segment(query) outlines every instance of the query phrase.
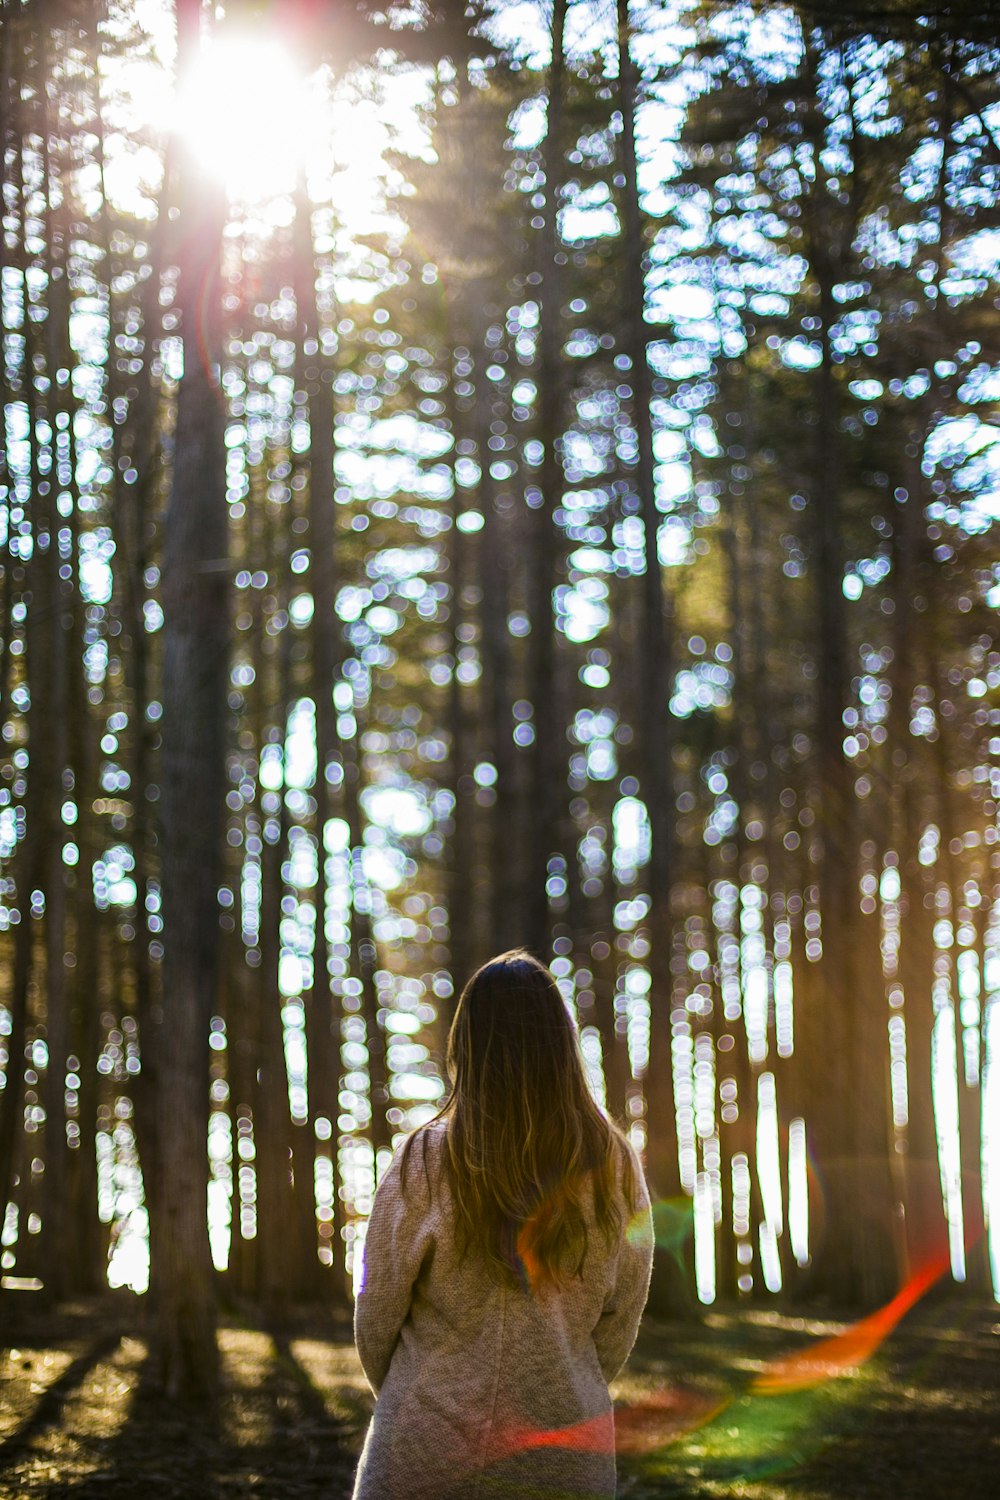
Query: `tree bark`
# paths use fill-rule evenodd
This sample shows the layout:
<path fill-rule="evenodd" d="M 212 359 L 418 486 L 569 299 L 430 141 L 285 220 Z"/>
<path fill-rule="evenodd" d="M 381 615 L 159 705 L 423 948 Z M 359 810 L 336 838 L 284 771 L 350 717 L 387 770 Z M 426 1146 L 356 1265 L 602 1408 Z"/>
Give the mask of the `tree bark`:
<path fill-rule="evenodd" d="M 221 874 L 228 669 L 228 572 L 222 403 L 219 391 L 220 329 L 219 261 L 223 215 L 221 199 L 189 157 L 181 166 L 178 302 L 183 336 L 184 368 L 178 394 L 172 483 L 165 528 L 164 573 L 162 808 L 162 874 L 165 940 L 162 1017 L 156 1044 L 159 1055 L 168 1048 L 173 1067 L 157 1079 L 158 1154 L 161 1185 L 158 1216 L 160 1360 L 164 1383 L 170 1396 L 200 1398 L 214 1394 L 217 1381 L 216 1311 L 206 1212 L 209 1064 L 208 1031 L 217 991 L 217 891 Z M 179 64 L 182 73 L 198 56 L 201 0 L 177 0 Z"/>
<path fill-rule="evenodd" d="M 490 757 L 497 773 L 496 801 L 491 811 L 489 835 L 489 872 L 490 880 L 488 942 L 489 955 L 505 951 L 523 943 L 524 864 L 521 854 L 527 836 L 520 817 L 521 795 L 518 758 L 512 737 L 513 669 L 508 621 L 511 561 L 516 550 L 511 537 L 513 518 L 500 513 L 489 471 L 489 406 L 485 373 L 472 371 L 476 384 L 477 443 L 484 522 L 479 550 L 479 583 L 482 594 L 482 646 L 486 731 Z"/>
<path fill-rule="evenodd" d="M 67 903 L 59 811 L 63 798 L 63 776 L 66 760 L 67 661 L 64 635 L 58 535 L 60 524 L 53 491 L 61 468 L 55 455 L 56 413 L 64 402 L 58 379 L 69 311 L 62 227 L 53 205 L 58 190 L 52 158 L 51 121 L 47 102 L 41 102 L 38 122 L 45 217 L 44 265 L 48 306 L 43 360 L 49 380 L 39 413 L 51 423 L 52 436 L 48 470 L 43 472 L 38 461 L 39 437 L 32 423 L 32 447 L 38 472 L 33 489 L 32 613 L 34 617 L 31 686 L 38 703 L 51 716 L 43 736 L 32 735 L 30 775 L 37 787 L 36 815 L 45 902 L 44 937 L 45 951 L 44 1026 L 47 1060 L 40 1092 L 45 1113 L 44 1174 L 40 1187 L 42 1236 L 38 1251 L 46 1301 L 59 1301 L 65 1290 L 64 1260 L 67 1163 L 65 1079 L 68 1050 L 68 1012 L 65 955 Z M 40 68 L 46 70 L 47 46 L 42 46 Z M 34 381 L 34 368 L 29 364 L 29 380 Z"/>
<path fill-rule="evenodd" d="M 628 300 L 625 307 L 623 347 L 631 362 L 632 407 L 638 456 L 633 480 L 644 537 L 645 565 L 641 580 L 643 669 L 638 718 L 641 789 L 650 825 L 651 849 L 648 871 L 651 992 L 650 1079 L 647 1101 L 647 1163 L 653 1195 L 682 1207 L 671 1063 L 671 988 L 673 844 L 672 787 L 673 724 L 669 707 L 672 680 L 671 611 L 659 558 L 659 513 L 656 502 L 651 404 L 652 394 L 645 315 L 646 256 L 637 171 L 636 137 L 639 79 L 631 48 L 631 26 L 627 0 L 617 0 L 623 215 L 622 251 Z M 658 1250 L 654 1262 L 654 1301 L 661 1310 L 688 1315 L 694 1307 L 690 1269 L 680 1256 Z"/>
<path fill-rule="evenodd" d="M 141 372 L 128 380 L 127 417 L 119 406 L 123 393 L 116 350 L 117 331 L 123 321 L 114 285 L 120 268 L 113 247 L 112 223 L 105 180 L 105 129 L 100 67 L 105 40 L 94 19 L 88 42 L 93 56 L 95 154 L 101 182 L 102 211 L 98 227 L 107 300 L 109 335 L 104 397 L 111 415 L 111 528 L 116 540 L 115 595 L 114 614 L 121 623 L 121 660 L 130 718 L 127 758 L 132 798 L 131 842 L 136 890 L 135 935 L 131 953 L 142 1068 L 134 1087 L 135 1124 L 149 1227 L 150 1268 L 149 1299 L 155 1301 L 157 1280 L 157 1197 L 161 1176 L 156 1145 L 157 1123 L 159 1004 L 159 971 L 151 959 L 148 909 L 155 839 L 152 812 L 154 727 L 146 719 L 150 696 L 151 649 L 144 618 L 145 576 L 151 549 L 151 503 L 159 471 L 160 444 L 159 393 L 153 369 L 163 329 L 159 301 L 162 267 L 175 188 L 175 152 L 171 137 L 167 144 L 158 216 L 149 236 L 148 272 L 138 295 L 143 351 Z M 131 464 L 136 476 L 132 485 L 125 482 L 125 471 Z"/>
<path fill-rule="evenodd" d="M 334 784 L 339 768 L 336 709 L 332 698 L 338 655 L 335 605 L 337 577 L 335 474 L 336 441 L 334 384 L 335 360 L 323 353 L 317 296 L 311 215 L 303 183 L 296 194 L 295 267 L 300 336 L 299 390 L 305 397 L 309 417 L 308 488 L 308 532 L 311 548 L 310 568 L 314 608 L 311 630 L 311 689 L 315 707 L 317 764 L 315 785 L 317 861 L 312 991 L 306 1000 L 309 1124 L 311 1132 L 320 1118 L 329 1122 L 330 1136 L 315 1149 L 331 1159 L 333 1175 L 333 1217 L 330 1238 L 335 1297 L 346 1302 L 343 1201 L 339 1191 L 338 1135 L 341 1015 L 330 982 L 326 914 L 328 899 L 325 834 L 334 813 Z M 317 1278 L 322 1265 L 316 1261 L 315 1290 L 327 1284 Z"/>
<path fill-rule="evenodd" d="M 45 644 L 39 617 L 47 586 L 46 557 L 35 544 L 25 570 L 27 587 L 23 601 L 27 606 L 22 663 L 23 680 L 37 685 L 35 697 L 22 712 L 31 759 L 24 798 L 25 831 L 15 858 L 19 923 L 15 931 L 10 1000 L 10 1032 L 8 1038 L 5 1088 L 0 1096 L 0 1209 L 4 1214 L 13 1197 L 23 1145 L 22 1137 L 25 1060 L 29 1014 L 29 994 L 36 965 L 36 920 L 32 915 L 32 893 L 42 886 L 45 842 L 46 744 L 41 718 L 42 686 L 45 676 Z M 27 407 L 30 448 L 31 496 L 38 496 L 41 488 L 37 432 L 37 403 L 34 372 L 34 341 L 27 283 L 22 279 L 22 323 L 25 341 L 21 394 Z M 16 154 L 17 170 L 16 190 L 24 228 L 25 198 L 25 130 L 22 126 Z M 36 541 L 40 519 L 33 503 L 31 510 L 32 540 Z M 20 1226 L 24 1225 L 27 1184 L 22 1183 Z"/>
<path fill-rule="evenodd" d="M 522 943 L 544 962 L 549 958 L 549 912 L 546 892 L 548 863 L 558 844 L 558 799 L 564 785 L 558 762 L 555 678 L 557 663 L 553 601 L 558 552 L 555 512 L 561 500 L 563 476 L 559 450 L 562 409 L 562 315 L 558 217 L 560 188 L 564 171 L 563 136 L 565 73 L 564 36 L 567 0 L 553 0 L 550 34 L 551 46 L 547 96 L 547 125 L 543 151 L 545 186 L 544 226 L 541 233 L 542 282 L 539 333 L 539 431 L 543 452 L 534 522 L 528 586 L 530 631 L 528 697 L 532 706 L 534 734 L 530 760 L 529 800 L 526 812 L 529 831 L 528 897 Z"/>
<path fill-rule="evenodd" d="M 452 466 L 451 528 L 447 545 L 451 596 L 451 647 L 452 663 L 447 712 L 450 747 L 450 776 L 455 800 L 452 815 L 452 832 L 448 846 L 447 897 L 452 977 L 454 988 L 451 1005 L 452 1012 L 458 995 L 475 967 L 477 899 L 475 861 L 475 784 L 472 772 L 475 755 L 474 736 L 466 704 L 466 694 L 459 676 L 460 654 L 463 645 L 464 593 L 469 572 L 469 543 L 458 526 L 463 513 L 463 494 Z M 450 371 L 448 382 L 453 461 L 456 456 L 460 429 L 457 404 L 453 397 L 454 375 Z"/>
<path fill-rule="evenodd" d="M 822 844 L 818 877 L 823 929 L 820 968 L 821 1011 L 803 1017 L 802 1033 L 812 1067 L 822 1058 L 827 1084 L 807 1115 L 810 1145 L 827 1186 L 825 1232 L 813 1243 L 809 1286 L 842 1304 L 868 1306 L 887 1299 L 895 1288 L 887 1067 L 881 1066 L 887 1047 L 885 999 L 881 973 L 865 963 L 858 892 L 858 811 L 851 768 L 843 749 L 843 714 L 850 696 L 851 672 L 844 595 L 843 490 L 846 482 L 841 421 L 841 387 L 834 331 L 839 314 L 833 287 L 849 274 L 856 220 L 860 163 L 854 162 L 851 206 L 841 209 L 825 186 L 825 175 L 818 170 L 809 201 L 809 256 L 817 288 L 818 341 L 822 355 L 815 379 L 815 428 L 809 495 L 816 585 L 818 692 L 814 730 Z M 809 88 L 818 88 L 816 55 L 810 51 L 807 62 Z M 818 156 L 823 142 L 817 130 L 812 145 Z"/>
<path fill-rule="evenodd" d="M 258 1293 L 270 1315 L 277 1313 L 289 1300 L 291 1289 L 289 1243 L 296 1240 L 292 1175 L 289 1099 L 281 1013 L 282 999 L 278 984 L 280 945 L 281 864 L 287 841 L 287 819 L 283 794 L 279 792 L 280 808 L 276 815 L 261 814 L 261 829 L 263 848 L 261 856 L 260 955 L 255 1001 L 259 1008 L 257 1074 L 257 1105 L 254 1130 L 257 1180 Z"/>

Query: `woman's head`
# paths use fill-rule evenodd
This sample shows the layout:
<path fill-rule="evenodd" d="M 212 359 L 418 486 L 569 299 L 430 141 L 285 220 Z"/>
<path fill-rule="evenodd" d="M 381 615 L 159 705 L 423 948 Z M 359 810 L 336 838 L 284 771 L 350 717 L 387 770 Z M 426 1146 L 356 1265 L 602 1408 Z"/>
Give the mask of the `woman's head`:
<path fill-rule="evenodd" d="M 544 1107 L 583 1112 L 593 1108 L 587 1088 L 575 1026 L 553 976 L 539 961 L 520 949 L 493 958 L 470 978 L 459 1000 L 449 1037 L 447 1063 L 452 1085 L 452 1106 L 456 1112 L 473 1111 L 480 1121 L 495 1120 L 516 1132 L 518 1145 L 531 1134 Z"/>
<path fill-rule="evenodd" d="M 619 1227 L 613 1187 L 619 1173 L 622 1142 L 589 1093 L 575 1026 L 554 978 L 542 964 L 519 949 L 493 958 L 472 976 L 460 997 L 449 1037 L 447 1058 L 452 1090 L 441 1113 L 447 1118 L 448 1164 L 459 1235 L 467 1249 L 479 1251 L 496 1266 L 534 1283 L 581 1271 L 588 1247 L 583 1195 L 592 1192 L 597 1223 L 606 1234 Z"/>

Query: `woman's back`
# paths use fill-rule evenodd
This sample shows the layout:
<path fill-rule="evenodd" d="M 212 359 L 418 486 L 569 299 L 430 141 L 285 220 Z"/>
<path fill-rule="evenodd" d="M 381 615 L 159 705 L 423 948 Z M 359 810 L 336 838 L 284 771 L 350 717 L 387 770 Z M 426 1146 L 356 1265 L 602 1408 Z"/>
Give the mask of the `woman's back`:
<path fill-rule="evenodd" d="M 355 1313 L 358 1348 L 379 1402 L 358 1473 L 356 1500 L 443 1500 L 447 1497 L 528 1496 L 614 1496 L 614 1427 L 607 1386 L 629 1353 L 648 1290 L 652 1235 L 648 1200 L 638 1163 L 624 1142 L 614 1138 L 613 1217 L 620 1229 L 610 1235 L 595 1210 L 593 1182 L 584 1178 L 576 1186 L 587 1247 L 580 1274 L 503 1276 L 477 1248 L 466 1248 L 459 1230 L 447 1159 L 446 1122 L 441 1120 L 416 1133 L 390 1165 L 377 1193 L 365 1249 L 365 1274 Z"/>

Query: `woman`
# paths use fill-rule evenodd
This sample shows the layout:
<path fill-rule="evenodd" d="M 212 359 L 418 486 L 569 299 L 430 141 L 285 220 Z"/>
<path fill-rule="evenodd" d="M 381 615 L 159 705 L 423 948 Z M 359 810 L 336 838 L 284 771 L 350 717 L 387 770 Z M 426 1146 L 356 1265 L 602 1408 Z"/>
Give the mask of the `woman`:
<path fill-rule="evenodd" d="M 459 1002 L 447 1045 L 451 1091 L 437 1118 L 407 1138 L 379 1183 L 368 1228 L 354 1325 L 358 1350 L 377 1402 L 359 1465 L 353 1500 L 486 1500 L 490 1497 L 609 1497 L 615 1494 L 614 1428 L 608 1387 L 633 1345 L 648 1290 L 652 1255 L 652 1228 L 648 1195 L 633 1150 L 594 1103 L 587 1086 L 574 1024 L 551 973 L 519 950 L 491 960 L 471 978 Z"/>

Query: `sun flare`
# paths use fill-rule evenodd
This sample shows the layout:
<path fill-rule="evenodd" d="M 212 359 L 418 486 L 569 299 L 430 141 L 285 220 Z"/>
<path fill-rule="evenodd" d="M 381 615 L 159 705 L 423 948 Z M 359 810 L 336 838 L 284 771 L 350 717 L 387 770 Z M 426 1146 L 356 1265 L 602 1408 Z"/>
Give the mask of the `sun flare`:
<path fill-rule="evenodd" d="M 219 38 L 208 45 L 179 87 L 175 119 L 178 133 L 206 169 L 222 181 L 232 199 L 254 204 L 291 191 L 305 167 L 308 153 L 328 128 L 325 102 L 317 77 L 307 75 L 278 41 L 244 36 Z"/>

